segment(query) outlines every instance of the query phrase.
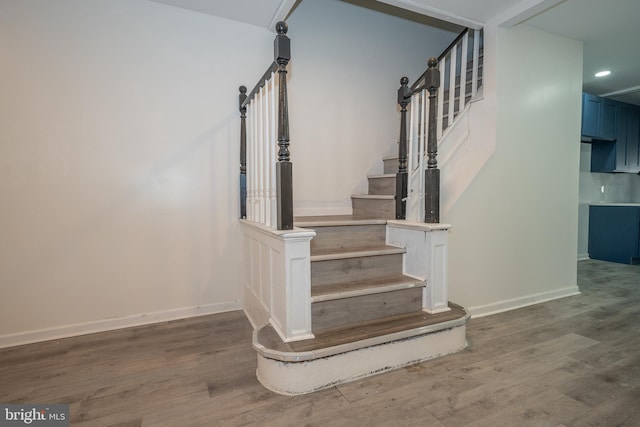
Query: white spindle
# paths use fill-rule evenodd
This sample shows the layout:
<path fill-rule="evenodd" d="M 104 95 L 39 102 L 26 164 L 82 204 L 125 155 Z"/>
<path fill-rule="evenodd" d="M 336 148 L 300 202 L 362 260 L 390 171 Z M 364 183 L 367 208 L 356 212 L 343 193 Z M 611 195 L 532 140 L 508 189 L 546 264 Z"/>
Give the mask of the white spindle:
<path fill-rule="evenodd" d="M 478 80 L 479 72 L 478 74 L 479 62 L 480 35 L 480 30 L 474 30 L 473 45 L 473 52 L 472 75 L 472 89 L 471 93 L 472 97 L 476 95 L 478 87 Z"/>
<path fill-rule="evenodd" d="M 412 174 L 417 166 L 417 157 L 419 154 L 419 137 L 418 132 L 419 126 L 419 101 L 417 95 L 413 95 L 411 98 L 409 121 L 409 141 L 407 165 L 408 172 Z"/>
<path fill-rule="evenodd" d="M 424 221 L 424 206 L 425 202 L 424 198 L 425 194 L 425 176 L 424 171 L 426 167 L 425 161 L 428 141 L 429 111 L 430 102 L 429 101 L 429 91 L 424 90 L 422 100 L 423 105 L 421 110 L 422 112 L 422 116 L 421 120 L 423 124 L 422 129 L 422 139 L 421 150 L 419 158 L 419 166 L 420 170 L 418 179 L 419 181 L 419 199 L 417 217 L 416 219 L 421 222 Z"/>
<path fill-rule="evenodd" d="M 438 141 L 442 136 L 443 132 L 444 108 L 444 79 L 446 67 L 446 55 L 439 64 L 440 68 L 439 67 L 441 78 L 442 84 L 438 87 L 437 104 L 437 116 L 436 120 L 437 128 L 437 137 Z"/>
<path fill-rule="evenodd" d="M 248 220 L 254 220 L 253 211 L 253 177 L 255 165 L 253 163 L 254 156 L 253 153 L 253 142 L 255 141 L 254 134 L 254 109 L 251 103 L 247 107 L 247 123 L 246 160 L 247 164 L 246 177 L 247 193 L 246 210 Z"/>
<path fill-rule="evenodd" d="M 466 97 L 467 68 L 469 60 L 468 59 L 468 44 L 469 32 L 466 32 L 462 40 L 461 57 L 460 87 L 459 94 L 459 106 L 458 111 L 460 112 L 464 109 Z"/>
<path fill-rule="evenodd" d="M 260 222 L 265 225 L 268 225 L 266 212 L 268 207 L 269 200 L 267 196 L 267 168 L 268 164 L 267 160 L 268 156 L 269 138 L 269 122 L 268 118 L 269 110 L 269 100 L 270 94 L 266 83 L 261 89 L 262 94 L 261 111 L 262 128 L 261 163 L 260 176 L 261 186 L 260 190 L 261 198 Z"/>
<path fill-rule="evenodd" d="M 260 98 L 257 103 L 259 111 L 258 118 L 260 125 L 260 129 L 258 133 L 258 166 L 257 164 L 258 172 L 258 221 L 260 224 L 264 224 L 264 125 L 265 127 L 264 118 L 264 88 L 260 88 Z"/>
<path fill-rule="evenodd" d="M 454 118 L 455 106 L 455 89 L 456 79 L 457 57 L 457 44 L 451 49 L 450 56 L 449 83 L 449 95 L 448 114 L 447 127 L 451 126 Z"/>
<path fill-rule="evenodd" d="M 256 141 L 258 140 L 258 110 L 256 106 L 255 98 L 251 105 L 251 109 L 250 113 L 251 121 L 251 137 L 249 146 L 251 155 L 249 165 L 247 168 L 247 173 L 252 172 L 248 177 L 248 183 L 250 194 L 251 203 L 247 207 L 247 212 L 250 212 L 250 218 L 253 222 L 258 220 L 256 206 L 258 202 L 256 191 L 258 186 L 257 173 L 258 162 L 256 149 L 257 149 Z"/>

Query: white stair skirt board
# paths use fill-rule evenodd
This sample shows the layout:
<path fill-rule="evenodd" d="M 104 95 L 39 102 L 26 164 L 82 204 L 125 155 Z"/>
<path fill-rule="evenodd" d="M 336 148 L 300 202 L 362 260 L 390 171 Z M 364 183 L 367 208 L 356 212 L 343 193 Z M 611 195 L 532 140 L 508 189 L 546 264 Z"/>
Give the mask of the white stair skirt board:
<path fill-rule="evenodd" d="M 268 357 L 257 347 L 257 378 L 265 388 L 282 395 L 296 395 L 309 393 L 331 387 L 335 385 L 352 381 L 464 350 L 467 346 L 466 333 L 466 316 L 462 322 L 455 322 L 455 326 L 365 347 L 327 356 L 321 357 L 322 351 L 310 352 L 319 354 L 311 354 L 299 353 L 300 360 L 280 360 Z M 294 352 L 286 359 L 295 358 Z"/>

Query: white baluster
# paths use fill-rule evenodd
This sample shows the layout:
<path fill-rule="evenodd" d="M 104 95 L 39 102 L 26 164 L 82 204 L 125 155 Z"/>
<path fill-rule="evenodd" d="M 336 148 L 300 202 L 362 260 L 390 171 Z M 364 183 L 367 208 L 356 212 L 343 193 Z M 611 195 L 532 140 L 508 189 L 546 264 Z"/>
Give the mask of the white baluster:
<path fill-rule="evenodd" d="M 268 160 L 268 152 L 270 144 L 268 125 L 269 127 L 268 112 L 269 100 L 268 85 L 266 84 L 260 89 L 263 94 L 261 106 L 262 112 L 261 116 L 262 122 L 261 132 L 262 134 L 260 184 L 261 206 L 260 215 L 261 223 L 267 225 L 267 215 L 266 215 L 268 207 L 267 186 Z"/>
<path fill-rule="evenodd" d="M 264 126 L 263 113 L 263 93 L 260 89 L 256 98 L 257 118 L 257 154 L 256 156 L 257 160 L 256 183 L 256 198 L 257 202 L 256 207 L 256 221 L 262 224 L 264 223 L 264 219 L 262 215 L 263 196 L 262 189 L 262 173 L 264 162 L 263 158 L 264 136 L 263 130 Z"/>
<path fill-rule="evenodd" d="M 442 136 L 443 132 L 444 108 L 444 79 L 446 68 L 446 62 L 447 55 L 442 60 L 439 65 L 440 74 L 441 78 L 441 83 L 438 89 L 437 102 L 437 120 L 436 118 L 437 126 L 437 137 L 438 141 Z"/>
<path fill-rule="evenodd" d="M 471 93 L 472 97 L 476 95 L 478 87 L 479 65 L 479 57 L 480 35 L 480 30 L 474 30 L 473 47 L 473 52 L 472 75 L 472 89 Z"/>
<path fill-rule="evenodd" d="M 450 127 L 452 124 L 454 119 L 455 103 L 455 87 L 456 79 L 457 57 L 457 44 L 452 47 L 450 55 L 449 83 L 449 95 L 448 116 L 447 127 Z"/>
<path fill-rule="evenodd" d="M 249 124 L 247 147 L 247 194 L 248 198 L 247 203 L 247 218 L 252 221 L 256 221 L 255 203 L 256 205 L 256 149 L 255 145 L 256 141 L 256 131 L 257 111 L 255 107 L 255 102 L 251 102 L 247 107 L 248 112 Z"/>
<path fill-rule="evenodd" d="M 419 191 L 418 216 L 417 221 L 424 222 L 425 208 L 424 206 L 425 202 L 424 198 L 425 194 L 425 182 L 426 156 L 428 137 L 429 115 L 429 92 L 426 90 L 422 90 L 423 95 L 421 99 L 423 104 L 421 109 L 422 113 L 421 121 L 422 123 L 422 137 L 420 161 L 419 168 L 420 166 L 419 181 Z"/>
<path fill-rule="evenodd" d="M 466 83 L 468 60 L 468 46 L 469 32 L 467 31 L 464 36 L 462 41 L 461 56 L 461 61 L 460 86 L 459 103 L 459 107 L 458 111 L 460 112 L 464 109 L 466 97 Z"/>
<path fill-rule="evenodd" d="M 417 163 L 419 153 L 417 139 L 417 130 L 418 126 L 417 124 L 418 104 L 418 95 L 414 95 L 411 97 L 410 108 L 409 123 L 408 146 L 408 150 L 407 169 L 410 177 L 414 171 Z"/>

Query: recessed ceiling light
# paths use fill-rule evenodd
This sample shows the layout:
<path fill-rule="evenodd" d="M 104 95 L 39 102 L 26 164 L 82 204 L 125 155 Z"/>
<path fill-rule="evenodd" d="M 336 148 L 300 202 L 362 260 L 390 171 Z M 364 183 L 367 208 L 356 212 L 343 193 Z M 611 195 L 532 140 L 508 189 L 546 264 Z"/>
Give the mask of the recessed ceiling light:
<path fill-rule="evenodd" d="M 603 77 L 607 76 L 611 74 L 611 71 L 609 70 L 605 70 L 603 71 L 597 72 L 595 75 L 595 77 Z"/>

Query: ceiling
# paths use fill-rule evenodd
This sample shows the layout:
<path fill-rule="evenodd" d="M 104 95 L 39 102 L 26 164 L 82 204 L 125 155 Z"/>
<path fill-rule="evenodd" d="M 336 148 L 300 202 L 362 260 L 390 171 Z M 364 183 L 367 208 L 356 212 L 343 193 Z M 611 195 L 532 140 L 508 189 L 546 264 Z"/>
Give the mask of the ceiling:
<path fill-rule="evenodd" d="M 583 90 L 596 95 L 602 95 L 622 101 L 640 105 L 640 50 L 637 45 L 640 40 L 640 26 L 637 21 L 640 17 L 640 0 L 567 0 L 548 11 L 530 19 L 526 24 L 545 31 L 584 41 L 583 66 Z M 606 69 L 611 70 L 611 75 L 604 78 L 595 78 L 594 73 Z"/>
<path fill-rule="evenodd" d="M 275 24 L 279 21 L 285 18 L 296 2 L 296 0 L 150 0 L 152 1 L 225 18 L 269 29 L 275 31 Z"/>
<path fill-rule="evenodd" d="M 640 38 L 640 26 L 637 22 L 640 17 L 640 0 L 416 0 L 378 0 L 377 4 L 384 4 L 440 19 L 449 23 L 477 28 L 490 21 L 495 21 L 502 26 L 509 26 L 521 23 L 555 34 L 584 41 L 583 87 L 586 92 L 640 105 L 640 49 L 636 46 Z M 299 0 L 151 0 L 156 2 L 184 8 L 243 22 L 273 30 L 276 22 L 285 18 Z M 611 75 L 605 78 L 595 78 L 594 73 L 604 69 L 611 69 Z M 366 3 L 369 8 L 376 3 L 363 1 L 345 0 L 357 4 Z M 541 66 L 552 66 L 552 64 L 541 64 Z"/>

